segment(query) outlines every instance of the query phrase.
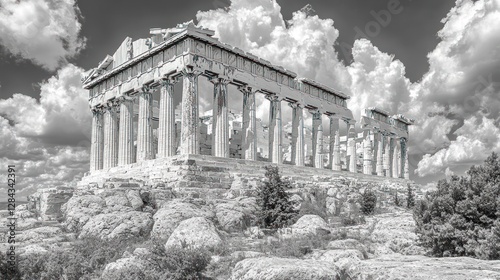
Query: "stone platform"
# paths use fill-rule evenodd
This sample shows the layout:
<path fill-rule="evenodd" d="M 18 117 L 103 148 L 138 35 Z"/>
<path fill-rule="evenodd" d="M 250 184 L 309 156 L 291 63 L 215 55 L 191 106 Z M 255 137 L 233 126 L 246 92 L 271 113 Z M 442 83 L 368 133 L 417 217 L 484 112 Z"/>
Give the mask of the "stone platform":
<path fill-rule="evenodd" d="M 152 188 L 169 189 L 182 193 L 191 192 L 197 193 L 201 197 L 209 196 L 214 197 L 231 194 L 235 196 L 249 194 L 264 180 L 265 166 L 270 165 L 269 162 L 224 158 L 204 155 L 179 155 L 172 157 L 145 161 L 128 165 L 89 172 L 79 183 L 79 188 L 103 188 L 152 186 Z M 301 167 L 284 164 L 278 164 L 279 169 L 284 178 L 289 179 L 295 188 L 299 189 L 313 187 L 318 187 L 328 189 L 336 185 L 351 185 L 355 183 L 361 185 L 374 184 L 380 186 L 396 185 L 401 188 L 412 182 L 404 179 L 397 179 L 344 171 L 335 171 L 310 167 Z"/>

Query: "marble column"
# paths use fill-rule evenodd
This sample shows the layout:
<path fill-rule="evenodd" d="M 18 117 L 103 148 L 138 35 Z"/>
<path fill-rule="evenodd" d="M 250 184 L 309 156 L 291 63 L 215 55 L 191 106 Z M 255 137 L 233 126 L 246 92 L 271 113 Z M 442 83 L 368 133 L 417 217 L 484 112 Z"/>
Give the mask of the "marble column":
<path fill-rule="evenodd" d="M 393 140 L 394 144 L 393 146 L 393 150 L 392 157 L 393 155 L 392 162 L 392 177 L 395 178 L 399 178 L 400 153 L 399 144 L 398 146 L 399 139 L 395 138 Z"/>
<path fill-rule="evenodd" d="M 349 165 L 348 167 L 350 172 L 357 173 L 357 166 L 356 145 L 356 132 L 354 124 L 349 126 L 348 135 L 347 146 L 349 158 Z"/>
<path fill-rule="evenodd" d="M 373 171 L 372 162 L 372 148 L 370 136 L 370 132 L 368 131 L 365 136 L 363 142 L 363 173 L 367 175 L 372 175 L 372 169 Z"/>
<path fill-rule="evenodd" d="M 153 114 L 152 109 L 153 101 L 153 97 L 149 87 L 144 86 L 139 94 L 139 111 L 138 122 L 137 145 L 137 162 L 141 162 L 147 160 L 153 159 L 153 137 L 152 118 Z"/>
<path fill-rule="evenodd" d="M 122 98 L 120 106 L 120 113 L 119 136 L 118 159 L 118 165 L 121 166 L 133 163 L 134 140 L 133 125 L 133 103 L 131 99 Z"/>
<path fill-rule="evenodd" d="M 386 134 L 384 144 L 385 148 L 383 160 L 383 164 L 385 172 L 385 177 L 392 177 L 391 161 L 392 157 L 391 156 L 391 152 L 392 138 Z"/>
<path fill-rule="evenodd" d="M 273 95 L 269 95 L 265 97 L 270 100 L 269 127 L 269 157 L 271 162 L 273 163 L 282 164 L 282 131 L 281 108 L 281 100 L 277 96 Z"/>
<path fill-rule="evenodd" d="M 103 151 L 104 147 L 103 140 L 103 112 L 101 108 L 95 108 L 91 110 L 93 115 L 92 120 L 91 150 L 90 159 L 90 171 L 99 170 L 103 168 Z"/>
<path fill-rule="evenodd" d="M 117 165 L 118 155 L 118 120 L 117 107 L 115 103 L 110 102 L 105 110 L 104 115 L 104 146 L 103 165 L 103 169 L 108 169 Z"/>
<path fill-rule="evenodd" d="M 377 136 L 378 139 L 377 152 L 376 172 L 377 176 L 384 176 L 383 154 L 383 150 L 385 141 L 385 137 L 380 131 Z"/>
<path fill-rule="evenodd" d="M 341 171 L 342 169 L 340 155 L 341 157 L 340 148 L 340 138 L 339 121 L 337 118 L 335 122 L 336 122 L 335 129 L 331 132 L 331 136 L 329 137 L 334 137 L 333 149 L 332 154 L 332 170 L 337 171 Z"/>
<path fill-rule="evenodd" d="M 218 157 L 222 157 L 229 158 L 229 132 L 228 109 L 228 102 L 227 85 L 229 82 L 229 80 L 217 77 L 210 80 L 214 85 L 213 115 L 212 124 L 212 155 Z"/>
<path fill-rule="evenodd" d="M 158 139 L 158 153 L 157 158 L 163 158 L 173 156 L 176 154 L 175 139 L 175 119 L 174 96 L 174 85 L 175 81 L 172 79 L 162 79 L 160 83 L 160 93 L 159 116 Z"/>
<path fill-rule="evenodd" d="M 329 140 L 329 147 L 328 156 L 329 160 L 328 163 L 328 167 L 333 170 L 333 164 L 334 146 L 336 141 L 335 140 L 335 133 L 338 128 L 338 118 L 335 117 L 335 115 L 328 115 L 329 121 L 330 119 L 329 126 L 330 131 Z"/>
<path fill-rule="evenodd" d="M 311 112 L 312 116 L 312 154 L 313 158 L 312 161 L 315 168 L 323 168 L 323 130 L 322 121 L 321 116 L 322 118 L 322 113 L 318 110 L 313 110 L 309 112 Z"/>
<path fill-rule="evenodd" d="M 408 141 L 405 137 L 404 140 L 404 179 L 410 180 L 409 166 L 409 162 L 408 157 L 409 157 L 408 146 Z"/>
<path fill-rule="evenodd" d="M 199 111 L 198 102 L 199 98 L 198 93 L 198 77 L 200 72 L 187 68 L 182 71 L 183 78 L 182 111 L 181 127 L 180 148 L 180 153 L 184 155 L 191 154 L 199 154 L 200 149 L 199 140 Z"/>
<path fill-rule="evenodd" d="M 256 122 L 256 112 L 255 95 L 256 91 L 252 88 L 247 86 L 243 86 L 238 89 L 243 93 L 242 128 L 242 156 L 247 160 L 257 160 L 257 145 Z"/>
<path fill-rule="evenodd" d="M 300 166 L 305 166 L 304 141 L 304 128 L 303 107 L 300 103 L 288 103 L 292 109 L 292 138 L 291 145 L 292 149 L 291 160 L 293 165 Z"/>

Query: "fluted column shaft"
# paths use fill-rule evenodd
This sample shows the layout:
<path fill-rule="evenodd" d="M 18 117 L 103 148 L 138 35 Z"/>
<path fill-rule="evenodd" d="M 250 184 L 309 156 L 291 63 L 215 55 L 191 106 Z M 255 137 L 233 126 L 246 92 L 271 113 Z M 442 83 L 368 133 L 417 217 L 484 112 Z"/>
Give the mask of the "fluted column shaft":
<path fill-rule="evenodd" d="M 153 159 L 153 139 L 152 116 L 152 111 L 153 99 L 152 94 L 147 87 L 144 87 L 142 91 L 139 95 L 139 113 L 138 122 L 137 145 L 137 162 Z"/>
<path fill-rule="evenodd" d="M 337 171 L 341 171 L 342 169 L 340 155 L 341 157 L 340 148 L 340 133 L 339 120 L 337 119 L 331 119 L 331 123 L 333 120 L 334 124 L 334 127 L 332 131 L 331 129 L 331 133 L 330 137 L 332 138 L 333 137 L 334 138 L 332 155 L 332 170 Z"/>
<path fill-rule="evenodd" d="M 384 141 L 385 136 L 381 134 L 383 133 L 378 133 L 378 138 L 377 153 L 376 172 L 377 176 L 384 176 L 383 153 L 383 151 L 385 140 Z"/>
<path fill-rule="evenodd" d="M 392 162 L 392 177 L 395 178 L 399 178 L 399 173 L 400 157 L 400 153 L 399 144 L 398 146 L 399 139 L 395 138 L 393 140 L 394 144 L 393 148 L 393 152 L 392 157 L 393 155 Z"/>
<path fill-rule="evenodd" d="M 269 156 L 272 163 L 282 163 L 282 131 L 281 108 L 281 100 L 276 96 L 266 96 L 270 101 L 270 111 L 269 118 L 270 116 L 269 125 Z"/>
<path fill-rule="evenodd" d="M 295 103 L 289 103 L 290 107 L 292 107 L 292 139 L 291 143 L 292 149 L 291 159 L 293 164 L 297 166 L 305 166 L 304 151 L 304 127 L 303 108 L 301 104 Z"/>
<path fill-rule="evenodd" d="M 328 167 L 333 170 L 333 165 L 334 161 L 333 157 L 334 155 L 335 135 L 335 133 L 338 128 L 338 118 L 337 118 L 333 115 L 329 115 L 330 122 L 329 123 L 330 134 L 329 137 L 329 144 L 328 159 L 329 157 Z"/>
<path fill-rule="evenodd" d="M 246 160 L 257 160 L 257 146 L 256 123 L 256 112 L 255 95 L 255 91 L 250 87 L 240 87 L 239 89 L 243 94 L 243 98 L 242 131 L 242 154 Z"/>
<path fill-rule="evenodd" d="M 121 166 L 133 163 L 134 136 L 133 129 L 133 103 L 131 100 L 123 99 L 120 105 L 120 113 L 119 136 L 118 159 L 118 165 Z"/>
<path fill-rule="evenodd" d="M 104 146 L 103 165 L 103 169 L 106 169 L 117 166 L 118 152 L 118 120 L 117 109 L 115 104 L 110 104 L 106 109 L 104 113 Z"/>
<path fill-rule="evenodd" d="M 384 147 L 385 145 L 384 159 L 383 157 L 384 164 L 385 176 L 388 177 L 392 177 L 392 173 L 391 162 L 392 158 L 391 154 L 392 148 L 391 150 L 392 143 L 392 139 L 390 136 L 386 136 L 385 138 L 385 142 Z"/>
<path fill-rule="evenodd" d="M 99 170 L 103 168 L 103 151 L 104 147 L 103 140 L 103 113 L 101 109 L 93 109 L 92 112 L 93 115 L 92 120 L 92 131 L 90 163 L 90 171 Z"/>
<path fill-rule="evenodd" d="M 348 145 L 349 165 L 349 171 L 355 173 L 357 173 L 357 166 L 356 147 L 356 143 L 355 141 L 356 137 L 356 133 L 354 125 L 350 125 L 349 127 L 348 134 L 348 140 L 347 147 Z"/>
<path fill-rule="evenodd" d="M 312 147 L 313 163 L 315 168 L 323 168 L 323 129 L 321 117 L 322 115 L 319 110 L 311 111 L 312 117 Z"/>
<path fill-rule="evenodd" d="M 372 175 L 373 166 L 372 165 L 372 153 L 373 155 L 371 141 L 370 137 L 370 133 L 368 132 L 365 137 L 363 141 L 363 173 L 367 175 Z"/>
<path fill-rule="evenodd" d="M 408 150 L 408 144 L 407 139 L 404 139 L 404 174 L 404 178 L 408 180 L 410 179 L 409 169 Z"/>
<path fill-rule="evenodd" d="M 222 157 L 229 158 L 229 131 L 228 110 L 228 106 L 227 83 L 230 81 L 220 78 L 215 78 L 210 81 L 214 84 L 213 116 L 212 129 L 212 152 L 213 156 Z"/>
<path fill-rule="evenodd" d="M 183 72 L 183 79 L 182 110 L 181 128 L 180 149 L 181 154 L 199 154 L 199 115 L 198 98 L 199 100 L 198 91 L 198 78 L 199 72 L 193 71 L 189 69 L 185 69 Z"/>
<path fill-rule="evenodd" d="M 170 79 L 163 79 L 160 84 L 160 94 L 159 115 L 158 138 L 158 158 L 163 158 L 173 156 L 175 155 L 175 119 L 174 96 L 174 81 Z"/>

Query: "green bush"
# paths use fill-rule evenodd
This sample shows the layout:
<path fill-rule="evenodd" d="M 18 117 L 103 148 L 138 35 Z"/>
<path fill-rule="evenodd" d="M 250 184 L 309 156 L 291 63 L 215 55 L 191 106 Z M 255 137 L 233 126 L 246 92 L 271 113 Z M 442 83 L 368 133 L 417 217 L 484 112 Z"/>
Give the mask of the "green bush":
<path fill-rule="evenodd" d="M 290 183 L 286 181 L 282 180 L 281 176 L 277 167 L 267 166 L 265 175 L 268 180 L 258 188 L 257 198 L 257 202 L 259 206 L 259 210 L 257 214 L 258 224 L 266 228 L 280 228 L 288 225 L 297 217 L 297 212 L 294 208 L 294 202 L 290 200 L 290 194 L 286 190 L 291 188 Z"/>
<path fill-rule="evenodd" d="M 466 177 L 453 176 L 449 181 L 443 180 L 438 182 L 437 190 L 427 194 L 423 200 L 417 202 L 414 208 L 414 218 L 416 222 L 416 230 L 423 245 L 432 249 L 433 256 L 469 256 L 484 259 L 500 259 L 500 160 L 494 152 L 481 166 L 474 166 L 469 169 Z"/>
<path fill-rule="evenodd" d="M 366 215 L 373 214 L 374 211 L 376 206 L 377 198 L 375 194 L 372 190 L 367 188 L 368 189 L 365 189 L 361 197 L 361 201 L 360 201 L 362 213 Z"/>
<path fill-rule="evenodd" d="M 397 206 L 401 206 L 402 204 L 401 200 L 398 195 L 398 191 L 396 190 L 394 197 L 394 204 Z"/>

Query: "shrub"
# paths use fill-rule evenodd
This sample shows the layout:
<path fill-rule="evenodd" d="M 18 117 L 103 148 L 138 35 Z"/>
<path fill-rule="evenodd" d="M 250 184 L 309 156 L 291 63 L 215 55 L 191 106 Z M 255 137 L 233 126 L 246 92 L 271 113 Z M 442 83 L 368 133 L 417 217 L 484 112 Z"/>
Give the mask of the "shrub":
<path fill-rule="evenodd" d="M 370 189 L 365 189 L 361 197 L 361 203 L 360 201 L 361 206 L 361 210 L 363 214 L 368 215 L 373 213 L 375 209 L 377 198 L 374 192 Z"/>
<path fill-rule="evenodd" d="M 305 196 L 300 206 L 298 217 L 302 217 L 302 216 L 311 214 L 312 215 L 316 215 L 326 220 L 327 218 L 326 203 L 327 195 L 326 191 L 317 188 L 313 188 L 310 192 L 310 194 Z"/>
<path fill-rule="evenodd" d="M 427 194 L 423 200 L 417 202 L 414 208 L 414 218 L 416 222 L 416 230 L 423 245 L 432 249 L 433 256 L 469 256 L 484 259 L 500 259 L 500 161 L 497 154 L 493 153 L 482 166 L 474 166 L 469 169 L 466 177 L 453 176 L 449 181 L 443 180 L 438 182 L 437 190 Z"/>
<path fill-rule="evenodd" d="M 290 183 L 286 181 L 282 180 L 277 167 L 267 166 L 265 175 L 268 180 L 258 188 L 257 198 L 257 202 L 260 208 L 257 214 L 258 224 L 266 228 L 280 228 L 288 225 L 297 216 L 297 212 L 294 208 L 294 202 L 290 200 L 290 194 L 285 191 L 291 188 Z"/>
<path fill-rule="evenodd" d="M 401 200 L 400 200 L 398 195 L 398 191 L 396 190 L 394 198 L 394 204 L 397 206 L 401 206 L 402 204 Z"/>
<path fill-rule="evenodd" d="M 406 200 L 407 204 L 407 208 L 411 209 L 412 208 L 415 206 L 415 196 L 413 191 L 410 185 L 411 184 L 407 184 L 407 196 Z"/>
<path fill-rule="evenodd" d="M 148 262 L 148 270 L 144 272 L 146 279 L 170 279 L 174 280 L 189 279 L 203 279 L 202 273 L 205 271 L 211 260 L 211 255 L 206 249 L 194 248 L 184 245 L 165 248 L 165 242 L 159 240 L 155 240 L 150 248 L 151 254 L 140 257 Z"/>

